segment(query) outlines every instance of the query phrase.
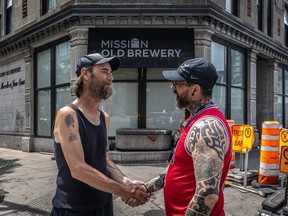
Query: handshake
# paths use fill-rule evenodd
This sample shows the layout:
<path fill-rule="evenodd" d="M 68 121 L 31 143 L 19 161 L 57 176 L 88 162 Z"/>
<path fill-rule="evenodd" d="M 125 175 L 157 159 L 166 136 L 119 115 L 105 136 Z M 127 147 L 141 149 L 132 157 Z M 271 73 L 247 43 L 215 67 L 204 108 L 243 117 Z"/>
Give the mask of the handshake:
<path fill-rule="evenodd" d="M 124 192 L 123 194 L 120 194 L 120 196 L 124 202 L 128 205 L 132 207 L 136 207 L 137 206 L 142 205 L 149 201 L 150 197 L 154 194 L 148 192 L 147 188 L 144 184 L 143 182 L 135 180 L 131 180 L 127 178 L 124 178 L 123 182 L 125 183 L 121 186 L 123 186 Z"/>

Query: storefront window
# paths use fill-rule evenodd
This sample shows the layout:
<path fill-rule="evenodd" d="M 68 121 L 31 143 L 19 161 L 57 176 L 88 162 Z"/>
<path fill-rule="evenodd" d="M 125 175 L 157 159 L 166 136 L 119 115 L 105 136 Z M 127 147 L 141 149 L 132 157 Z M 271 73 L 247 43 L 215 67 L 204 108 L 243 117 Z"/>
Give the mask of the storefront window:
<path fill-rule="evenodd" d="M 38 135 L 46 136 L 50 136 L 51 134 L 51 114 L 50 116 L 51 110 L 51 91 L 49 90 L 42 90 L 37 92 L 37 108 L 38 106 L 37 113 L 38 114 L 37 121 L 37 131 Z"/>
<path fill-rule="evenodd" d="M 162 74 L 163 69 L 153 69 L 149 68 L 147 71 L 147 85 L 146 89 L 147 95 L 146 111 L 147 115 L 146 122 L 146 128 L 166 129 L 170 130 L 174 132 L 178 129 L 180 124 L 185 118 L 185 111 L 178 108 L 175 100 L 176 96 L 170 88 L 171 83 L 166 81 Z M 162 80 L 165 82 L 160 82 L 155 80 Z"/>
<path fill-rule="evenodd" d="M 57 113 L 59 109 L 68 104 L 71 103 L 71 95 L 70 86 L 63 86 L 65 87 L 60 87 L 56 89 L 56 113 Z"/>
<path fill-rule="evenodd" d="M 66 83 L 69 79 L 70 81 L 70 52 L 69 43 L 63 43 L 56 46 L 56 72 L 56 84 Z"/>
<path fill-rule="evenodd" d="M 51 50 L 49 49 L 38 53 L 37 56 L 37 86 L 38 88 L 50 86 L 51 80 Z"/>
<path fill-rule="evenodd" d="M 36 96 L 36 117 L 35 121 L 36 125 L 36 136 L 50 137 L 51 133 L 52 123 L 58 110 L 62 107 L 71 102 L 70 83 L 70 50 L 68 41 L 60 44 L 51 45 L 49 49 L 36 51 L 36 86 L 35 90 Z"/>
<path fill-rule="evenodd" d="M 227 92 L 226 94 L 227 89 L 226 87 L 218 85 L 216 85 L 213 90 L 212 101 L 216 104 L 223 114 L 227 113 L 226 98 Z"/>
<path fill-rule="evenodd" d="M 245 107 L 245 85 L 246 87 L 245 78 L 245 57 L 244 53 L 227 46 L 214 42 L 212 42 L 211 49 L 211 61 L 215 66 L 219 76 L 215 87 L 213 93 L 213 101 L 218 105 L 220 109 L 226 117 L 228 119 L 234 120 L 236 124 L 241 124 L 245 123 L 246 116 Z"/>
<path fill-rule="evenodd" d="M 113 73 L 114 80 L 112 85 L 113 91 L 113 95 L 108 99 L 101 102 L 100 109 L 104 110 L 109 114 L 111 123 L 110 126 L 109 137 L 114 137 L 116 134 L 116 130 L 120 128 L 138 128 L 161 129 L 165 129 L 172 130 L 173 133 L 178 129 L 180 124 L 185 118 L 185 111 L 177 108 L 175 99 L 176 95 L 171 91 L 170 86 L 171 84 L 163 77 L 162 72 L 165 69 L 157 68 L 121 68 Z"/>
<path fill-rule="evenodd" d="M 283 99 L 282 101 L 283 97 L 278 95 L 277 98 L 277 121 L 280 123 L 284 122 L 283 121 Z"/>
<path fill-rule="evenodd" d="M 101 104 L 100 109 L 102 109 L 108 113 L 110 117 L 110 125 L 109 136 L 111 137 L 116 135 L 116 130 L 120 128 L 138 128 L 138 80 L 137 82 L 138 77 L 138 73 L 137 68 L 130 69 L 126 68 L 121 68 L 114 72 L 113 73 L 114 81 L 112 85 L 113 93 L 111 97 L 106 100 L 102 101 Z"/>
<path fill-rule="evenodd" d="M 281 66 L 279 67 L 278 68 L 278 73 L 277 92 L 277 120 L 281 125 L 282 123 L 283 127 L 287 128 L 288 124 L 288 71 L 286 68 L 282 68 Z"/>

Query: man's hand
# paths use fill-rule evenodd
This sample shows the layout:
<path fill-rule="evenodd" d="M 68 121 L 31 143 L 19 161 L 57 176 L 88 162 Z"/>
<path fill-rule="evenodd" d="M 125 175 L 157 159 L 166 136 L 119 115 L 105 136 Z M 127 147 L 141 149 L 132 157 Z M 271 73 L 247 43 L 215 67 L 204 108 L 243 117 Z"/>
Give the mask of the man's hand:
<path fill-rule="evenodd" d="M 129 179 L 129 180 L 125 181 L 125 186 L 130 193 L 125 196 L 122 196 L 122 201 L 123 201 L 128 205 L 132 207 L 145 204 L 149 199 L 150 199 L 151 195 L 149 192 L 148 194 L 146 188 L 143 184 L 143 182 L 135 180 L 133 181 Z"/>

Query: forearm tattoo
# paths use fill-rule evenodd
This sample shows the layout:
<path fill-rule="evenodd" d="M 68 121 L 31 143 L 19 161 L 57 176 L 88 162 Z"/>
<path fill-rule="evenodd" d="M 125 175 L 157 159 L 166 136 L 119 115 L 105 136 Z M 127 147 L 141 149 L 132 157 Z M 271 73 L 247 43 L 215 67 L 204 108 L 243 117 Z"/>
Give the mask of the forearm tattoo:
<path fill-rule="evenodd" d="M 75 120 L 74 119 L 72 115 L 70 114 L 69 114 L 65 116 L 65 123 L 68 128 L 71 126 L 74 127 Z"/>
<path fill-rule="evenodd" d="M 163 188 L 164 186 L 166 172 L 162 172 L 164 173 L 158 174 L 160 175 L 152 179 L 144 184 L 147 190 L 147 192 L 151 193 L 159 190 Z"/>
<path fill-rule="evenodd" d="M 219 190 L 224 158 L 224 155 L 227 143 L 226 144 L 227 135 L 222 124 L 216 119 L 211 117 L 200 121 L 195 123 L 189 134 L 188 148 L 192 155 L 194 165 L 194 169 L 196 181 L 196 189 L 195 194 L 188 206 L 185 216 L 199 215 L 209 215 L 218 199 Z"/>

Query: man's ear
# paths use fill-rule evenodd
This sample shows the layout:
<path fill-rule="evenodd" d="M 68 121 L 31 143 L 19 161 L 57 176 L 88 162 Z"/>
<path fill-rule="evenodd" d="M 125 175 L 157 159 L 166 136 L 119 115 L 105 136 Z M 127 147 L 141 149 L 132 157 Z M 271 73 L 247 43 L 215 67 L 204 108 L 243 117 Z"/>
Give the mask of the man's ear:
<path fill-rule="evenodd" d="M 194 94 L 196 93 L 200 90 L 200 86 L 197 84 L 195 84 L 193 85 L 192 96 L 196 95 Z"/>
<path fill-rule="evenodd" d="M 81 70 L 81 75 L 83 79 L 87 79 L 88 77 L 89 68 L 87 68 L 83 67 Z"/>

